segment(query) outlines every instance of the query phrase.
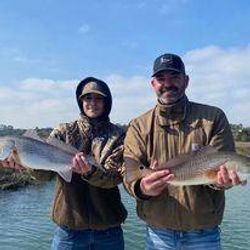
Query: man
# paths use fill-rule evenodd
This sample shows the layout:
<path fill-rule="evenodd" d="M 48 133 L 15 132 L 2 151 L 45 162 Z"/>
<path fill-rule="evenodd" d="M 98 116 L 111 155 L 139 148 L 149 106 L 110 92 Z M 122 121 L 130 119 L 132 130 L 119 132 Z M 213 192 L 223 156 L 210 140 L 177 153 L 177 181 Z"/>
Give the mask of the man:
<path fill-rule="evenodd" d="M 55 234 L 52 244 L 52 250 L 85 250 L 89 249 L 98 250 L 102 249 L 119 250 L 124 250 L 124 240 L 121 225 L 126 220 L 127 212 L 121 201 L 119 190 L 117 185 L 122 182 L 123 144 L 125 133 L 121 128 L 110 122 L 109 116 L 112 105 L 112 97 L 108 85 L 101 80 L 93 77 L 87 77 L 79 83 L 76 89 L 76 99 L 81 114 L 79 118 L 73 122 L 61 124 L 53 130 L 48 139 L 48 142 L 55 138 L 63 141 L 71 145 L 79 150 L 72 160 L 72 167 L 73 173 L 71 182 L 67 183 L 58 174 L 56 183 L 54 203 L 52 210 L 52 219 L 58 225 Z M 14 160 L 11 156 L 8 160 L 1 162 L 2 166 L 17 169 L 24 169 L 19 164 L 15 164 Z M 89 163 L 87 159 L 86 155 L 92 155 L 95 159 L 105 170 L 105 171 L 96 168 Z M 34 175 L 39 179 L 45 176 L 47 172 L 34 171 Z"/>
<path fill-rule="evenodd" d="M 185 67 L 181 58 L 174 54 L 164 54 L 155 59 L 151 84 L 157 95 L 158 101 L 155 107 L 131 122 L 126 135 L 124 154 L 126 172 L 125 185 L 129 193 L 137 199 L 137 210 L 139 217 L 147 223 L 147 230 L 146 249 L 184 249 L 201 250 L 205 249 L 214 250 L 221 249 L 220 242 L 220 232 L 218 226 L 222 220 L 225 204 L 224 189 L 241 183 L 236 172 L 227 172 L 225 166 L 221 166 L 217 176 L 217 184 L 212 186 L 203 185 L 195 186 L 172 186 L 166 183 L 174 177 L 169 169 L 159 170 L 143 178 L 139 173 L 143 167 L 157 169 L 158 165 L 163 165 L 169 160 L 183 153 L 188 153 L 206 145 L 211 145 L 220 150 L 234 151 L 235 147 L 229 124 L 225 115 L 220 109 L 211 106 L 190 102 L 185 94 L 189 82 L 189 78 L 185 71 Z"/>

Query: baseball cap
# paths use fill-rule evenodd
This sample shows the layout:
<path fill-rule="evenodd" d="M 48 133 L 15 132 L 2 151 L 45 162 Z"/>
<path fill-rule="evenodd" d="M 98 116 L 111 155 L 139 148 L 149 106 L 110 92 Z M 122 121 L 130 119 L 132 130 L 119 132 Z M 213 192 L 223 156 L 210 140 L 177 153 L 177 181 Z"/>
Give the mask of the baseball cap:
<path fill-rule="evenodd" d="M 156 76 L 155 75 L 161 71 L 168 70 L 174 71 L 185 74 L 185 66 L 182 60 L 178 55 L 172 54 L 167 53 L 160 56 L 155 59 L 153 67 L 153 72 L 152 77 Z"/>
<path fill-rule="evenodd" d="M 101 95 L 105 97 L 107 97 L 106 93 L 105 92 L 101 83 L 100 82 L 93 81 L 89 82 L 83 87 L 83 89 L 81 95 L 78 97 L 81 98 L 85 95 L 87 94 L 94 93 Z"/>

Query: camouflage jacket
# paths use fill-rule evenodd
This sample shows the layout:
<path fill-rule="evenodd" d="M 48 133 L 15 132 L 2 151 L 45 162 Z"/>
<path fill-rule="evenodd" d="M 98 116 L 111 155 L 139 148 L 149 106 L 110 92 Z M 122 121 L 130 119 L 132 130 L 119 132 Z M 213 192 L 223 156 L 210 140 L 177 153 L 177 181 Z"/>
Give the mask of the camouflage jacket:
<path fill-rule="evenodd" d="M 140 167 L 142 164 L 148 168 L 155 159 L 161 164 L 182 153 L 189 153 L 197 147 L 207 145 L 211 145 L 215 147 L 219 150 L 235 150 L 233 139 L 229 124 L 224 113 L 218 108 L 191 102 L 185 97 L 181 102 L 171 107 L 165 107 L 159 104 L 154 108 L 131 122 L 126 135 L 125 142 L 124 156 L 136 160 L 132 165 L 125 161 L 127 175 L 133 176 L 132 181 L 128 182 L 125 177 L 124 183 L 129 193 L 137 199 L 137 211 L 139 216 L 150 225 L 161 228 L 167 228 L 177 230 L 186 230 L 210 228 L 216 226 L 221 223 L 223 215 L 225 203 L 224 191 L 216 191 L 205 185 L 176 187 L 170 186 L 157 197 L 146 198 L 141 196 L 139 187 L 140 175 Z"/>
<path fill-rule="evenodd" d="M 119 191 L 117 185 L 122 182 L 122 160 L 124 132 L 122 129 L 108 121 L 100 122 L 92 126 L 86 117 L 83 115 L 80 119 L 70 123 L 60 125 L 52 131 L 47 141 L 54 137 L 63 141 L 73 146 L 86 154 L 92 154 L 97 162 L 101 164 L 106 170 L 106 174 L 98 169 L 89 176 L 82 176 L 73 172 L 72 181 L 69 183 L 65 182 L 60 176 L 57 176 L 54 201 L 52 212 L 52 218 L 56 224 L 66 226 L 72 229 L 104 229 L 119 225 L 124 222 L 127 212 L 122 203 Z"/>

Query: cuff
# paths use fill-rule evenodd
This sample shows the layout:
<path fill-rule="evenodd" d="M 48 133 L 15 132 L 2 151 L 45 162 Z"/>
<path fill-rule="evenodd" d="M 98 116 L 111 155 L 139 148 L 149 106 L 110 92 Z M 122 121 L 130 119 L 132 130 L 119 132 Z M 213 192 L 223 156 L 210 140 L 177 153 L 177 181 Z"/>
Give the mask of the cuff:
<path fill-rule="evenodd" d="M 92 175 L 96 172 L 97 168 L 96 167 L 92 165 L 91 167 L 91 171 L 90 169 L 87 173 L 81 175 L 81 178 L 85 180 L 86 180 L 90 179 Z"/>
<path fill-rule="evenodd" d="M 137 197 L 142 200 L 147 200 L 151 198 L 152 197 L 144 194 L 143 194 L 141 189 L 140 186 L 141 179 L 139 179 L 135 184 L 134 188 L 134 192 L 136 196 Z"/>

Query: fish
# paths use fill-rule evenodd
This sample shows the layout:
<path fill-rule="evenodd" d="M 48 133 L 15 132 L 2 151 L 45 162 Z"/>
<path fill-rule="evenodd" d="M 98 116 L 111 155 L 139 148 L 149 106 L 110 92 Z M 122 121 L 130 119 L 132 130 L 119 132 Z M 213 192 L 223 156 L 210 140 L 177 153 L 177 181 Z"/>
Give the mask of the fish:
<path fill-rule="evenodd" d="M 0 137 L 0 160 L 5 160 L 11 155 L 16 163 L 21 165 L 26 168 L 56 172 L 58 174 L 67 182 L 71 182 L 72 176 L 71 163 L 73 158 L 77 152 L 80 152 L 76 148 L 58 139 L 54 138 L 48 141 L 48 142 L 39 137 L 35 130 L 27 130 L 23 135 L 19 136 L 6 136 Z M 86 159 L 89 163 L 99 169 L 100 169 L 105 173 L 105 169 L 100 164 L 96 162 L 93 156 L 87 154 Z"/>
<path fill-rule="evenodd" d="M 170 184 L 176 186 L 183 186 L 204 185 L 215 184 L 217 181 L 217 174 L 219 170 L 221 165 L 225 165 L 228 171 L 236 171 L 241 181 L 245 181 L 250 179 L 250 158 L 230 151 L 219 151 L 209 145 L 203 147 L 200 149 L 189 154 L 181 154 L 175 158 L 171 159 L 163 164 L 159 164 L 157 168 L 153 169 L 146 167 L 141 164 L 138 168 L 138 161 L 135 160 L 129 157 L 124 157 L 125 165 L 127 169 L 125 176 L 126 180 L 130 182 L 143 177 L 158 170 L 169 169 L 174 176 L 171 180 L 167 181 L 169 185 Z"/>

